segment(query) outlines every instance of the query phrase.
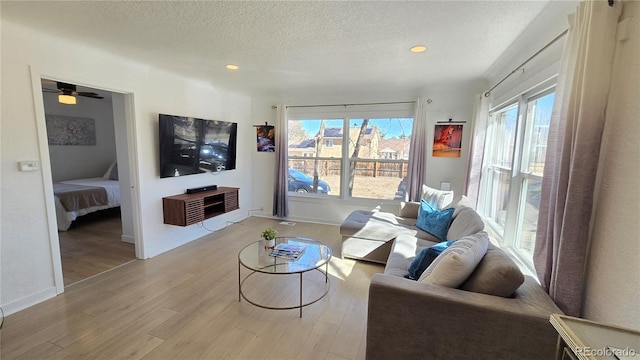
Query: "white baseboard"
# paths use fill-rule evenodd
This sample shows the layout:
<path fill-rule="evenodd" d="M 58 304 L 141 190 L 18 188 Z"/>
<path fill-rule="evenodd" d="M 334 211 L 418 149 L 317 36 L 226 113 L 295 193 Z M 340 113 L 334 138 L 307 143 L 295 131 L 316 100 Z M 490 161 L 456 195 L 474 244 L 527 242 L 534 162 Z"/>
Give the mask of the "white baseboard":
<path fill-rule="evenodd" d="M 21 299 L 8 304 L 2 306 L 5 316 L 10 315 L 17 312 L 57 296 L 56 289 L 55 287 L 53 287 L 44 290 Z"/>
<path fill-rule="evenodd" d="M 126 235 L 122 235 L 121 237 L 121 241 L 133 244 L 135 244 L 135 238 L 132 236 Z"/>

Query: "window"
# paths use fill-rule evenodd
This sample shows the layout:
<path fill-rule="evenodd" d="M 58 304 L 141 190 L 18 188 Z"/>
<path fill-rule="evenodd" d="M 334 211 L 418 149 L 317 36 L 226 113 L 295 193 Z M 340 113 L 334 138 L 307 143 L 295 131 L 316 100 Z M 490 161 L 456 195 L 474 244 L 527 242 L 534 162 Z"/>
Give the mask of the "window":
<path fill-rule="evenodd" d="M 349 182 L 346 190 L 350 197 L 394 200 L 402 198 L 404 191 L 404 179 L 407 174 L 411 134 L 413 123 L 413 118 L 351 118 L 349 122 L 349 147 L 347 160 L 349 173 Z M 401 161 L 393 157 L 401 154 Z"/>
<path fill-rule="evenodd" d="M 487 143 L 492 145 L 488 153 L 490 161 L 486 174 L 487 178 L 489 184 L 486 189 L 489 193 L 488 211 L 487 216 L 501 227 L 504 227 L 508 208 L 508 201 L 511 183 L 510 183 L 516 135 L 516 129 L 518 110 L 517 104 L 513 105 L 491 115 L 489 123 L 489 132 L 492 136 Z"/>
<path fill-rule="evenodd" d="M 411 133 L 413 125 L 413 118 L 405 117 L 345 117 L 339 118 L 315 119 L 292 119 L 288 120 L 289 191 L 302 195 L 310 193 L 348 198 L 385 199 L 391 200 L 402 198 L 404 180 L 407 173 Z"/>
<path fill-rule="evenodd" d="M 340 185 L 342 170 L 342 152 L 337 145 L 341 144 L 344 123 L 344 119 L 305 119 L 303 120 L 288 120 L 288 127 L 288 191 L 301 194 L 310 193 L 325 195 L 340 195 Z M 330 142 L 331 146 L 325 146 Z"/>
<path fill-rule="evenodd" d="M 536 92 L 531 95 L 526 94 L 506 105 L 491 111 L 485 146 L 485 158 L 483 169 L 482 188 L 479 209 L 491 227 L 502 239 L 503 244 L 511 249 L 528 263 L 532 265 L 532 259 L 535 242 L 541 188 L 550 119 L 555 96 L 554 88 Z"/>

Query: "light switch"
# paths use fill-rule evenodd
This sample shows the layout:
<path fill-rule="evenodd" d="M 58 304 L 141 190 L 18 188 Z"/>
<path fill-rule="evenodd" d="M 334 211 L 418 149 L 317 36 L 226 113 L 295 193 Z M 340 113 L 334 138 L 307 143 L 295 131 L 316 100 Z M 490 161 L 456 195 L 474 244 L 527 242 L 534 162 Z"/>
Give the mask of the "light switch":
<path fill-rule="evenodd" d="M 450 191 L 451 189 L 451 184 L 452 183 L 443 181 L 441 182 L 440 183 L 440 190 L 445 191 Z"/>
<path fill-rule="evenodd" d="M 19 163 L 20 171 L 26 172 L 27 171 L 35 171 L 39 170 L 39 162 L 34 160 L 35 161 L 20 161 Z"/>

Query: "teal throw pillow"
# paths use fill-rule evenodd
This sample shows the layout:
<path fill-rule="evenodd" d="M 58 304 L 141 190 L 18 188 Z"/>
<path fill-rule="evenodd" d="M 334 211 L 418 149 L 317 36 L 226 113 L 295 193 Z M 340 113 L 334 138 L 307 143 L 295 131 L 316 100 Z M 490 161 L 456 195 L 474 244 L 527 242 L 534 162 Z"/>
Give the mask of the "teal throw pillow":
<path fill-rule="evenodd" d="M 429 203 L 422 199 L 416 224 L 418 228 L 434 236 L 440 241 L 446 241 L 446 236 L 449 229 L 453 213 L 454 213 L 455 209 L 451 208 L 440 211 L 432 207 Z"/>
<path fill-rule="evenodd" d="M 451 239 L 451 241 L 438 243 L 438 244 L 422 249 L 416 256 L 409 266 L 408 271 L 403 277 L 414 280 L 418 280 L 424 271 L 433 261 L 440 253 L 456 241 Z"/>

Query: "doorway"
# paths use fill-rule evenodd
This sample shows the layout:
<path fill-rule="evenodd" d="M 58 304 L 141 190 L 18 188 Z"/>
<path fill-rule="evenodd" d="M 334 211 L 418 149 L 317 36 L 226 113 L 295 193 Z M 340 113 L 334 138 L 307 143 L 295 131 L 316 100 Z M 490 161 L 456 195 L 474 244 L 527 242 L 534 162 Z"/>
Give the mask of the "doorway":
<path fill-rule="evenodd" d="M 127 95 L 106 90 L 42 78 L 41 82 L 47 144 L 40 144 L 48 148 L 48 156 L 42 158 L 48 160 L 52 178 L 47 179 L 52 185 L 57 228 L 49 232 L 57 234 L 61 265 L 63 287 L 68 286 L 136 259 L 137 250 L 135 242 L 131 176 L 129 172 L 130 150 L 128 144 Z M 63 101 L 59 95 L 71 96 L 70 104 Z"/>

